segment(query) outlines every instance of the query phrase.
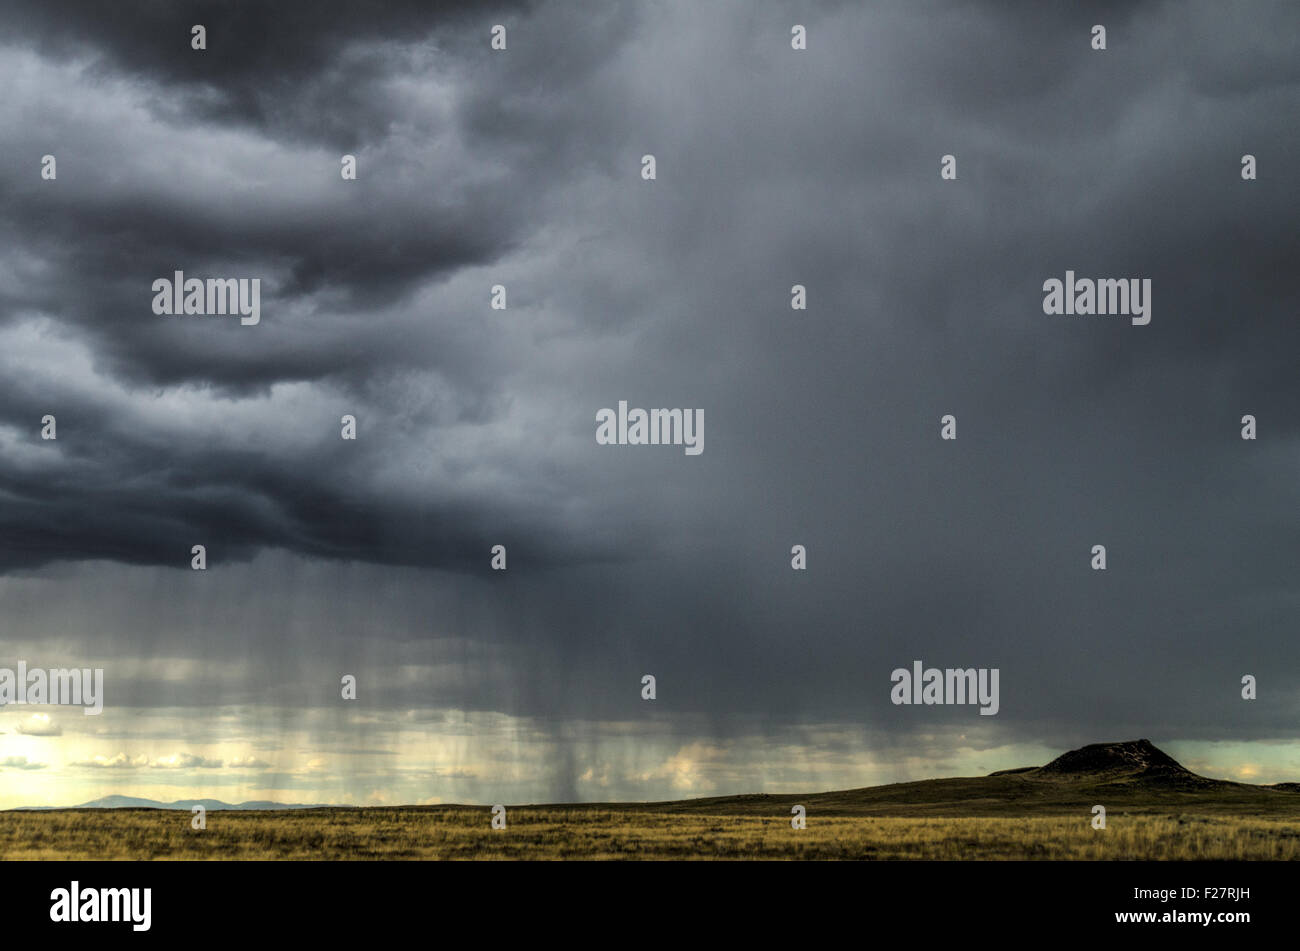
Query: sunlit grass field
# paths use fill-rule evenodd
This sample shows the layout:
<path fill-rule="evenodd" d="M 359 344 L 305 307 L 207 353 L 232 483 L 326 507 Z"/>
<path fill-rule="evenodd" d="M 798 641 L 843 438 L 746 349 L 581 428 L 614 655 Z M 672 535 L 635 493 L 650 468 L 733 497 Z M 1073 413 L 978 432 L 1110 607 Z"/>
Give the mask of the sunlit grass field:
<path fill-rule="evenodd" d="M 809 815 L 805 830 L 793 830 L 787 816 L 687 814 L 622 808 L 520 807 L 509 810 L 505 830 L 492 830 L 487 808 L 424 807 L 209 812 L 205 831 L 191 830 L 191 814 L 186 811 L 137 809 L 0 813 L 0 859 L 370 860 L 379 859 L 526 860 L 1004 860 L 1300 860 L 1300 818 L 1173 814 L 1111 814 L 1105 830 L 1093 830 L 1089 815 L 1014 817 L 885 817 Z"/>

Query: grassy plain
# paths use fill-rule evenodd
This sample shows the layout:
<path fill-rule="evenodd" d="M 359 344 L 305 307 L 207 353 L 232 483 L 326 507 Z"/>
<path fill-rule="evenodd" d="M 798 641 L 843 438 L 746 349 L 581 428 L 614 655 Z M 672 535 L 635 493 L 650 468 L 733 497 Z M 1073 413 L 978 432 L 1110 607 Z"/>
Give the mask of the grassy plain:
<path fill-rule="evenodd" d="M 974 817 L 822 816 L 810 811 L 805 830 L 793 830 L 786 816 L 574 807 L 519 807 L 509 810 L 507 830 L 491 830 L 488 811 L 480 806 L 209 812 L 206 831 L 191 831 L 189 812 L 151 809 L 81 810 L 0 813 L 0 859 L 286 859 L 309 860 L 386 859 L 624 859 L 827 859 L 872 860 L 1069 859 L 1073 860 L 1300 859 L 1300 817 L 1110 813 L 1105 830 L 1093 830 L 1088 812 L 1068 816 Z"/>
<path fill-rule="evenodd" d="M 510 806 L 505 830 L 491 829 L 489 809 L 482 806 L 323 808 L 263 811 L 209 810 L 206 830 L 193 831 L 188 809 L 71 809 L 0 812 L 0 859 L 260 859 L 645 860 L 714 859 L 983 860 L 1300 860 L 1300 785 L 1261 786 L 1208 779 L 1190 773 L 1145 740 L 1083 747 L 1039 768 L 1005 771 L 982 777 L 939 779 L 805 795 L 746 795 L 665 802 Z M 791 829 L 791 808 L 797 804 L 806 807 L 806 829 Z M 1092 828 L 1094 805 L 1106 807 L 1106 829 Z"/>

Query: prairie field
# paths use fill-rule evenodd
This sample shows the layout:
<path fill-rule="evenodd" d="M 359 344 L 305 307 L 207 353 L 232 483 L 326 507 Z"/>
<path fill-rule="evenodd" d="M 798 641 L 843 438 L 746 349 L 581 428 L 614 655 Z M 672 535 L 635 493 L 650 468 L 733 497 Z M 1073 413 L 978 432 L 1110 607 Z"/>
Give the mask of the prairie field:
<path fill-rule="evenodd" d="M 189 805 L 178 808 L 82 808 L 0 811 L 0 859 L 415 860 L 1300 860 L 1300 785 L 1262 786 L 1209 779 L 1188 771 L 1145 740 L 1085 746 L 1041 767 L 1003 771 L 986 776 L 936 779 L 809 794 L 748 794 L 647 803 L 545 804 L 508 806 L 505 829 L 493 829 L 488 806 L 451 805 L 277 809 L 208 809 L 204 830 L 192 830 Z M 806 829 L 791 828 L 792 808 L 806 810 Z M 1093 810 L 1105 806 L 1106 829 L 1092 828 Z"/>
<path fill-rule="evenodd" d="M 1131 813 L 1109 815 L 1106 830 L 1093 830 L 1087 814 L 1022 817 L 809 816 L 805 830 L 794 830 L 785 816 L 658 811 L 647 808 L 518 807 L 509 810 L 506 830 L 491 830 L 487 808 L 415 807 L 209 812 L 205 831 L 192 830 L 188 811 L 149 809 L 19 811 L 0 813 L 0 860 L 96 859 L 271 860 L 949 860 L 1300 860 L 1300 817 Z"/>

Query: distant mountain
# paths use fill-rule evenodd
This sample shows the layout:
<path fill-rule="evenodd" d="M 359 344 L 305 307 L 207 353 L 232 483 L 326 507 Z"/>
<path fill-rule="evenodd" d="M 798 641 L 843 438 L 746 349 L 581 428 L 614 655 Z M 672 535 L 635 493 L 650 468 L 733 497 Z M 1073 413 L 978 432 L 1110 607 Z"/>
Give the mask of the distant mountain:
<path fill-rule="evenodd" d="M 195 805 L 202 805 L 206 811 L 244 810 L 251 811 L 298 809 L 331 808 L 324 804 L 290 804 L 267 801 L 249 801 L 233 804 L 214 799 L 179 800 L 168 803 L 142 798 L 117 795 L 112 795 L 70 807 L 52 807 L 46 806 L 18 807 L 22 810 L 45 810 L 62 808 L 83 809 L 111 809 L 130 808 L 169 809 L 191 811 Z"/>
<path fill-rule="evenodd" d="M 1017 775 L 1031 779 L 1069 783 L 1098 783 L 1110 785 L 1131 784 L 1150 786 L 1211 789 L 1245 785 L 1202 777 L 1190 771 L 1146 739 L 1129 741 L 1093 744 L 1063 754 L 1042 767 L 997 771 L 990 776 Z"/>
<path fill-rule="evenodd" d="M 1145 777 L 1166 776 L 1190 777 L 1196 776 L 1145 738 L 1133 741 L 1092 744 L 1061 755 L 1038 770 L 1043 775 L 1077 776 L 1082 775 L 1133 775 Z"/>

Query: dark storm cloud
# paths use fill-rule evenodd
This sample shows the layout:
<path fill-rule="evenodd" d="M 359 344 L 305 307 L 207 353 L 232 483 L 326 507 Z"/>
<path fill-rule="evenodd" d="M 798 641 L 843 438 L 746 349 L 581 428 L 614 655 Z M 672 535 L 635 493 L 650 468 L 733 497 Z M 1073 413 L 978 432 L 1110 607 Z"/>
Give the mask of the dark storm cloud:
<path fill-rule="evenodd" d="M 645 717 L 635 685 L 655 671 L 663 714 L 698 714 L 717 737 L 815 719 L 861 724 L 882 749 L 928 730 L 968 728 L 975 745 L 1027 736 L 1063 744 L 1129 736 L 1289 737 L 1294 731 L 1298 436 L 1296 285 L 1297 32 L 1294 6 L 1259 3 L 1238 17 L 1212 4 L 1041 5 L 814 5 L 807 53 L 789 50 L 789 12 L 777 5 L 678 5 L 658 19 L 627 5 L 521 11 L 500 63 L 487 57 L 484 19 L 455 20 L 433 91 L 452 105 L 427 108 L 401 85 L 424 59 L 397 40 L 431 35 L 417 23 L 357 32 L 316 26 L 277 73 L 270 45 L 235 53 L 212 105 L 185 55 L 150 62 L 127 36 L 104 47 L 106 73 L 134 71 L 154 87 L 164 127 L 199 137 L 248 127 L 273 148 L 259 190 L 227 194 L 222 173 L 184 165 L 179 193 L 142 164 L 121 188 L 104 167 L 61 174 L 57 192 L 34 179 L 36 138 L 4 182 L 4 231 L 45 265 L 48 278 L 3 285 L 4 319 L 19 328 L 36 312 L 86 351 L 101 381 L 77 388 L 46 367 L 6 377 L 0 405 L 24 452 L 2 470 L 4 564 L 11 569 L 82 557 L 174 566 L 198 540 L 223 557 L 301 557 L 483 570 L 488 543 L 511 544 L 508 575 L 453 584 L 409 575 L 366 616 L 346 613 L 383 584 L 377 568 L 324 580 L 309 569 L 281 590 L 239 598 L 260 561 L 177 598 L 203 621 L 147 624 L 195 651 L 266 658 L 244 689 L 254 699 L 300 657 L 402 664 L 448 630 L 501 651 L 472 655 L 435 693 L 441 703 L 552 719 Z M 147 314 L 147 280 L 183 265 L 190 274 L 268 272 L 264 325 L 248 330 Z M 594 446 L 593 412 L 624 397 L 634 405 L 706 408 L 705 454 Z M 930 665 L 1001 667 L 1002 713 L 891 706 L 888 673 L 918 657 Z M 1069 268 L 1083 276 L 1152 278 L 1153 323 L 1044 316 L 1041 283 Z M 348 61 L 360 64 L 338 114 L 311 121 Z M 39 445 L 34 431 L 54 392 L 63 399 L 58 447 Z M 352 192 L 332 190 L 343 149 L 362 149 L 362 177 Z M 124 651 L 137 642 L 124 601 L 100 635 Z M 1255 707 L 1237 700 L 1239 675 L 1267 669 L 1272 679 Z M 235 689 L 225 683 L 156 696 L 150 702 L 214 701 Z M 387 690 L 377 704 L 417 707 L 431 695 L 416 683 Z M 336 419 L 361 404 L 362 440 L 340 446 Z M 496 318 L 485 309 L 487 286 L 508 283 L 512 309 Z M 91 30 L 40 25 L 41 49 L 68 35 L 94 45 Z M 659 181 L 636 179 L 642 153 L 658 155 Z M 1242 413 L 1261 419 L 1258 443 L 1237 438 Z M 1240 155 L 1259 155 L 1261 180 L 1241 182 Z M 942 414 L 958 415 L 959 441 L 938 440 Z M 793 543 L 809 546 L 809 572 L 789 570 Z M 1087 569 L 1094 543 L 1109 546 L 1109 571 Z M 1088 49 L 1091 23 L 1108 25 L 1108 50 Z M 808 285 L 809 311 L 788 309 L 794 282 Z M 958 181 L 939 181 L 942 154 L 958 156 Z M 138 400 L 152 390 L 171 412 L 161 419 Z M 239 628 L 241 635 L 201 647 L 205 631 Z M 280 598 L 319 621 L 295 627 Z M 396 43 L 382 61 L 365 44 Z"/>
<path fill-rule="evenodd" d="M 491 264 L 523 241 L 538 224 L 538 200 L 569 174 L 565 132 L 586 119 L 558 102 L 567 89 L 590 80 L 631 18 L 626 13 L 568 14 L 539 21 L 529 36 L 534 46 L 487 62 L 487 18 L 464 11 L 439 19 L 423 3 L 358 24 L 356 8 L 342 3 L 337 11 L 303 8 L 268 22 L 270 6 L 240 4 L 221 14 L 223 28 L 259 38 L 216 72 L 227 84 L 245 85 L 272 102 L 276 122 L 255 124 L 265 150 L 244 149 L 226 124 L 187 110 L 161 109 L 168 95 L 196 81 L 192 62 L 231 43 L 147 57 L 176 11 L 164 6 L 129 31 L 99 28 L 98 16 L 41 21 L 37 36 L 77 37 L 104 55 L 98 72 L 143 79 L 162 132 L 106 156 L 99 141 L 74 126 L 57 127 L 58 148 L 32 127 L 22 130 L 33 148 L 56 148 L 63 172 L 59 189 L 32 176 L 15 176 L 0 184 L 8 238 L 77 280 L 33 282 L 3 291 L 8 312 L 32 307 L 80 324 L 115 370 L 133 381 L 162 385 L 197 379 L 234 389 L 333 374 L 365 379 L 380 367 L 425 366 L 437 356 L 425 340 L 413 347 L 387 324 L 363 317 L 465 267 Z M 192 329 L 170 334 L 154 321 L 139 321 L 141 287 L 179 267 L 194 275 L 239 273 L 263 278 L 265 307 L 282 311 L 297 301 L 313 315 L 310 337 L 266 328 L 254 352 Z M 398 43 L 432 29 L 455 38 L 450 51 L 401 46 L 378 58 L 384 69 L 356 69 L 338 57 L 376 37 Z M 338 183 L 339 154 L 357 150 L 361 173 L 356 183 Z M 328 78 L 355 90 L 319 103 L 305 93 Z M 90 72 L 71 89 L 46 92 L 56 105 L 94 91 Z M 422 83 L 448 102 L 433 107 L 418 100 Z M 203 167 L 192 161 L 194 150 L 213 151 L 214 166 Z M 298 128 L 308 130 L 329 153 L 295 139 Z M 342 137 L 321 129 L 323 116 L 351 131 Z M 317 318 L 322 313 L 346 317 L 346 327 Z M 571 37 L 589 30 L 585 47 Z"/>
<path fill-rule="evenodd" d="M 256 0 L 217 0 L 107 5 L 88 0 L 52 5 L 18 0 L 0 12 L 5 34 L 32 44 L 44 54 L 62 58 L 90 55 L 98 71 L 126 73 L 162 85 L 161 95 L 180 98 L 197 119 L 244 122 L 280 133 L 289 132 L 351 147 L 382 132 L 391 119 L 368 95 L 392 66 L 376 47 L 391 42 L 430 44 L 458 59 L 472 44 L 478 47 L 492 23 L 512 24 L 534 4 L 522 0 L 494 0 L 490 3 L 408 0 L 371 4 L 332 0 L 302 4 L 263 3 Z M 198 23 L 207 29 L 207 49 L 198 54 L 191 47 L 191 28 Z"/>
<path fill-rule="evenodd" d="M 208 43 L 232 61 L 217 68 L 225 98 L 256 96 L 276 104 L 239 117 L 170 108 L 202 80 L 187 44 L 160 57 L 141 56 L 140 35 L 161 44 L 175 10 L 125 32 L 101 28 L 96 15 L 36 25 L 37 46 L 76 58 L 87 42 L 100 55 L 90 76 L 143 78 L 158 127 L 114 156 L 99 155 L 104 139 L 65 123 L 54 139 L 25 128 L 34 150 L 54 149 L 61 163 L 57 188 L 32 176 L 10 177 L 3 186 L 5 232 L 40 265 L 40 279 L 9 281 L 2 291 L 6 320 L 25 320 L 33 311 L 55 318 L 61 334 L 88 348 L 96 369 L 126 388 L 208 386 L 221 398 L 266 394 L 274 384 L 311 383 L 365 409 L 363 435 L 378 443 L 499 419 L 512 397 L 500 390 L 498 345 L 475 329 L 462 295 L 430 302 L 413 296 L 467 267 L 490 265 L 538 228 L 538 201 L 569 174 L 558 136 L 584 118 L 566 112 L 548 127 L 553 139 L 536 133 L 562 109 L 556 93 L 587 78 L 618 45 L 608 37 L 630 21 L 628 10 L 552 17 L 531 30 L 534 50 L 497 57 L 495 75 L 484 64 L 490 22 L 518 22 L 511 10 L 437 17 L 420 5 L 356 25 L 355 10 L 314 9 L 305 27 L 295 15 L 263 25 L 264 7 L 234 9 Z M 16 375 L 5 381 L 5 417 L 22 431 L 34 414 L 55 410 L 71 440 L 57 475 L 23 469 L 6 474 L 9 567 L 84 556 L 174 565 L 178 529 L 238 559 L 270 544 L 322 555 L 452 567 L 486 550 L 488 526 L 509 526 L 516 553 L 563 560 L 574 550 L 602 558 L 607 545 L 565 538 L 544 514 L 529 513 L 529 490 L 516 498 L 451 498 L 437 485 L 425 504 L 357 487 L 337 436 L 337 417 L 313 420 L 333 442 L 277 459 L 250 447 L 182 444 L 160 460 L 158 438 L 89 391 L 59 394 Z M 237 325 L 144 321 L 152 280 L 182 267 L 190 276 L 259 275 L 268 319 L 251 338 L 231 334 Z M 328 80 L 357 88 L 352 97 L 330 97 L 329 114 L 350 129 L 380 133 L 360 149 L 360 181 L 338 182 L 338 154 L 304 148 L 296 138 L 299 125 L 318 134 L 322 105 L 306 94 Z M 355 68 L 349 52 L 374 39 L 397 43 L 379 69 Z M 57 103 L 96 93 L 85 74 L 64 90 L 42 90 Z M 406 46 L 431 32 L 447 39 L 448 55 Z M 427 110 L 419 101 L 422 63 L 438 106 Z M 236 118 L 259 129 L 251 142 L 224 128 Z M 257 41 L 229 52 L 231 23 Z M 490 280 L 475 287 L 473 309 L 483 312 Z M 214 150 L 215 166 L 192 162 L 194 148 Z M 53 489 L 61 499 L 59 511 L 38 502 Z M 580 28 L 589 29 L 588 46 L 573 41 Z M 283 122 L 254 121 L 269 112 Z"/>

